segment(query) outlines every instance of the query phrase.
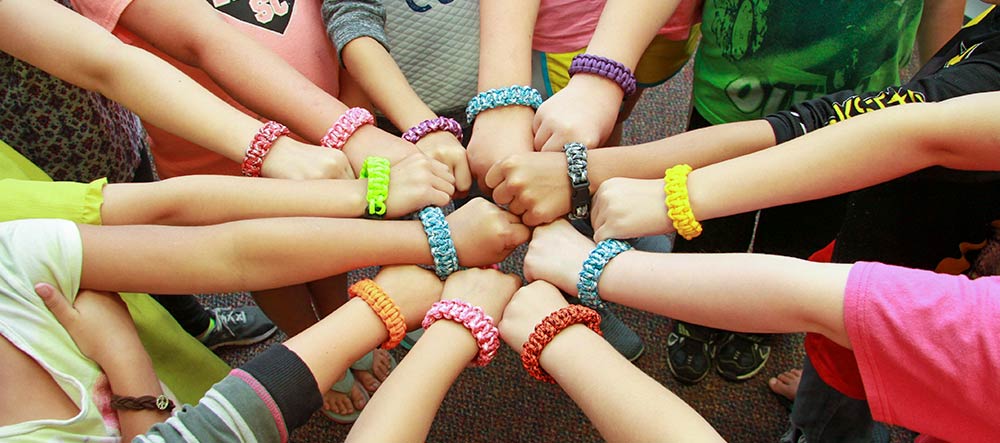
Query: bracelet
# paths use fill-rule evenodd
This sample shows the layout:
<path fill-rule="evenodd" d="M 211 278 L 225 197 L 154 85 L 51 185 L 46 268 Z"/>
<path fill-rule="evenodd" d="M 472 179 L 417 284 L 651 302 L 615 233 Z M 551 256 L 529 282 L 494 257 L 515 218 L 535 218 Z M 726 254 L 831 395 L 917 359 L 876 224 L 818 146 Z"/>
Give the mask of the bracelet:
<path fill-rule="evenodd" d="M 523 86 L 516 85 L 508 87 L 492 89 L 479 93 L 470 100 L 467 106 L 466 112 L 467 122 L 471 125 L 479 113 L 494 108 L 513 105 L 529 106 L 537 110 L 542 102 L 542 96 L 537 90 L 528 86 Z"/>
<path fill-rule="evenodd" d="M 397 346 L 403 339 L 407 332 L 406 324 L 403 316 L 395 302 L 391 299 L 377 283 L 370 279 L 363 279 L 348 288 L 348 292 L 351 298 L 359 297 L 366 302 L 384 323 L 389 334 L 389 338 L 380 346 L 384 349 L 388 350 Z"/>
<path fill-rule="evenodd" d="M 113 409 L 138 410 L 148 410 L 169 411 L 173 409 L 175 405 L 167 396 L 162 394 L 157 396 L 148 395 L 139 397 L 121 396 L 112 394 L 110 405 Z"/>
<path fill-rule="evenodd" d="M 702 233 L 702 226 L 696 219 L 690 205 L 687 186 L 687 176 L 693 170 L 688 164 L 680 164 L 665 170 L 664 182 L 665 202 L 669 216 L 676 231 L 687 240 L 691 240 Z"/>
<path fill-rule="evenodd" d="M 463 141 L 463 132 L 461 126 L 456 120 L 446 117 L 437 117 L 437 118 L 425 120 L 414 126 L 401 135 L 403 139 L 411 143 L 416 143 L 429 133 L 440 131 L 447 131 L 451 133 L 461 142 Z"/>
<path fill-rule="evenodd" d="M 529 374 L 536 379 L 543 382 L 557 383 L 546 371 L 540 367 L 539 358 L 542 351 L 554 338 L 558 334 L 571 325 L 580 323 L 584 324 L 599 335 L 602 335 L 600 328 L 600 315 L 592 309 L 578 305 L 568 305 L 550 314 L 537 325 L 523 346 L 523 352 L 521 356 L 522 364 Z"/>
<path fill-rule="evenodd" d="M 569 68 L 568 72 L 571 77 L 575 74 L 580 72 L 598 75 L 616 82 L 621 88 L 626 96 L 633 94 L 636 90 L 636 79 L 631 70 L 621 63 L 605 57 L 583 53 L 574 57 Z"/>
<path fill-rule="evenodd" d="M 459 269 L 457 254 L 450 232 L 449 226 L 441 209 L 432 205 L 421 210 L 418 214 L 429 242 L 431 252 L 435 265 L 435 272 L 442 281 L 451 274 Z"/>
<path fill-rule="evenodd" d="M 567 217 L 572 220 L 585 219 L 589 216 L 590 194 L 589 188 L 590 184 L 587 174 L 587 149 L 585 145 L 575 142 L 564 144 L 564 151 L 567 159 L 568 173 L 571 184 L 571 210 Z"/>
<path fill-rule="evenodd" d="M 322 146 L 341 150 L 344 146 L 349 138 L 363 125 L 376 123 L 374 117 L 367 109 L 356 107 L 347 110 L 335 121 L 321 141 Z"/>
<path fill-rule="evenodd" d="M 460 323 L 468 329 L 476 339 L 480 350 L 471 365 L 479 367 L 487 365 L 495 356 L 500 345 L 499 332 L 492 317 L 487 314 L 479 307 L 460 300 L 443 300 L 434 303 L 428 311 L 422 322 L 422 327 L 426 330 L 436 321 L 442 319 L 450 320 Z"/>
<path fill-rule="evenodd" d="M 579 280 L 577 284 L 578 297 L 583 304 L 594 309 L 603 308 L 604 304 L 598 293 L 598 284 L 600 277 L 608 263 L 619 254 L 632 249 L 631 245 L 623 241 L 615 239 L 607 239 L 598 243 L 585 260 L 579 275 Z"/>
<path fill-rule="evenodd" d="M 279 123 L 272 121 L 267 121 L 256 133 L 246 151 L 241 167 L 242 174 L 251 177 L 259 177 L 264 160 L 277 138 L 290 134 L 289 128 Z"/>
<path fill-rule="evenodd" d="M 368 203 L 368 207 L 365 217 L 380 219 L 385 216 L 387 209 L 385 201 L 388 197 L 390 180 L 390 161 L 386 158 L 375 156 L 369 156 L 364 161 L 359 177 L 367 180 L 367 190 L 366 199 Z"/>

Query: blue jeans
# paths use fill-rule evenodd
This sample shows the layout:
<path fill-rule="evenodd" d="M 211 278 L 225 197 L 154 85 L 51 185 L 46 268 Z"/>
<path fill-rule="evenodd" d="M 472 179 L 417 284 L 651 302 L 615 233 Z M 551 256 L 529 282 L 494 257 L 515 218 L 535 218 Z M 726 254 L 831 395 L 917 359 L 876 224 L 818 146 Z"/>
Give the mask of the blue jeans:
<path fill-rule="evenodd" d="M 790 418 L 790 429 L 780 438 L 780 443 L 869 443 L 875 441 L 888 441 L 888 435 L 883 427 L 876 428 L 867 401 L 851 399 L 825 383 L 818 375 L 810 360 L 806 357 L 801 380 L 796 395 L 793 409 Z"/>

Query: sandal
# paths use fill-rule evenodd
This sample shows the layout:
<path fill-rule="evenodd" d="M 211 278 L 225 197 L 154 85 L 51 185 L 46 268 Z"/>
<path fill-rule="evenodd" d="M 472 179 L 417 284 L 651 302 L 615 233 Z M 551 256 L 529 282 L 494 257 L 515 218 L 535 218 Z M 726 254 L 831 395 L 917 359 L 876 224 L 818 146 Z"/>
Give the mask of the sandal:
<path fill-rule="evenodd" d="M 351 370 L 347 370 L 343 378 L 336 383 L 331 388 L 332 391 L 347 395 L 349 399 L 351 391 L 354 385 L 358 385 L 365 401 L 367 403 L 370 398 L 367 390 L 355 379 Z M 339 414 L 328 409 L 324 406 L 321 411 L 333 421 L 339 424 L 351 424 L 355 422 L 361 414 L 362 410 L 356 409 L 352 414 Z"/>
<path fill-rule="evenodd" d="M 367 353 L 350 366 L 350 370 L 365 371 L 371 373 L 373 377 L 377 378 L 373 372 L 374 360 L 374 350 Z M 389 356 L 389 373 L 391 374 L 392 370 L 396 368 L 397 362 L 393 355 L 386 351 Z M 374 394 L 375 389 L 370 390 L 359 381 L 359 382 L 368 394 Z M 378 382 L 381 384 L 382 380 Z"/>

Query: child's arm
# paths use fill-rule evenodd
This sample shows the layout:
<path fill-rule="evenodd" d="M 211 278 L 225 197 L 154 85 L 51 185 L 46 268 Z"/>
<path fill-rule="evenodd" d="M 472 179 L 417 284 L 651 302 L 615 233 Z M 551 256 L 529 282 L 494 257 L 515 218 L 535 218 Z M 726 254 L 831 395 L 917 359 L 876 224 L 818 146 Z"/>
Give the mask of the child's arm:
<path fill-rule="evenodd" d="M 389 221 L 315 218 L 274 218 L 242 221 L 203 227 L 127 226 L 79 226 L 84 248 L 82 287 L 129 292 L 180 293 L 202 293 L 266 289 L 314 280 L 358 268 L 378 264 L 433 264 L 427 237 L 419 221 Z M 482 266 L 499 262 L 517 246 L 527 240 L 529 233 L 515 216 L 482 199 L 475 199 L 447 217 L 459 262 L 462 266 Z"/>
<path fill-rule="evenodd" d="M 258 121 L 238 111 L 213 95 L 179 71 L 151 54 L 124 44 L 101 28 L 64 7 L 50 2 L 36 2 L 28 0 L 4 0 L 0 7 L 0 49 L 70 83 L 102 94 L 125 105 L 144 119 L 237 162 L 243 161 L 246 148 L 261 125 Z M 302 174 L 300 166 L 311 168 L 333 178 L 350 174 L 350 166 L 342 154 L 303 144 L 283 136 L 275 144 L 272 154 L 263 165 L 263 175 L 296 178 Z M 18 25 L 24 23 L 35 23 L 31 26 Z"/>
<path fill-rule="evenodd" d="M 103 189 L 104 201 L 100 211 L 104 225 L 153 224 L 176 225 L 204 225 L 251 218 L 305 216 L 351 218 L 363 216 L 366 209 L 367 179 L 345 180 L 314 180 L 300 181 L 223 176 L 196 176 L 177 177 L 151 183 L 110 184 Z M 454 191 L 453 178 L 445 165 L 420 154 L 413 154 L 391 167 L 388 197 L 386 201 L 386 218 L 398 218 L 430 205 L 443 206 L 449 202 Z M 52 183 L 41 183 L 35 186 L 41 188 Z"/>
<path fill-rule="evenodd" d="M 573 76 L 567 86 L 549 99 L 539 108 L 534 120 L 534 150 L 549 151 L 562 151 L 563 145 L 569 142 L 579 142 L 590 148 L 600 147 L 610 134 L 614 126 L 624 95 L 622 88 L 614 81 L 595 74 L 580 73 Z M 661 1 L 608 0 L 587 49 L 588 54 L 606 57 L 621 63 L 633 73 L 642 54 L 658 31 L 674 12 L 680 0 Z"/>
<path fill-rule="evenodd" d="M 517 85 L 531 85 L 531 61 L 532 37 L 540 0 L 485 0 L 480 2 L 480 60 L 478 86 L 480 92 Z M 534 113 L 529 106 L 506 106 L 483 111 L 475 118 L 473 135 L 468 145 L 468 155 L 470 166 L 481 190 L 489 193 L 485 178 L 491 166 L 511 154 L 531 152 L 533 135 L 531 126 Z"/>
<path fill-rule="evenodd" d="M 707 421 L 677 396 L 622 357 L 608 342 L 583 325 L 573 325 L 560 332 L 542 351 L 539 359 L 540 365 L 579 406 L 607 441 L 618 442 L 654 441 L 717 442 L 724 441 Z M 519 289 L 507 307 L 500 323 L 500 332 L 506 343 L 519 354 L 523 352 L 523 345 L 535 327 L 549 314 L 568 305 L 555 286 L 539 281 Z M 595 383 L 595 380 L 613 380 L 613 383 Z"/>
<path fill-rule="evenodd" d="M 840 194 L 880 183 L 932 166 L 974 171 L 1000 171 L 1000 159 L 996 155 L 1000 142 L 995 130 L 1000 121 L 1000 91 L 970 95 L 936 103 L 917 103 L 888 109 L 845 121 L 772 148 L 695 170 L 688 177 L 689 198 L 693 212 L 698 219 L 709 219 L 753 210 Z M 604 183 L 594 196 L 592 215 L 596 239 L 625 238 L 674 231 L 664 206 L 663 180 L 612 179 Z"/>
<path fill-rule="evenodd" d="M 35 291 L 60 323 L 68 332 L 83 354 L 97 363 L 106 374 L 113 394 L 125 397 L 159 396 L 163 393 L 150 359 L 138 337 L 134 324 L 124 303 L 117 294 L 81 290 L 72 304 L 49 283 L 40 283 L 35 286 Z M 169 417 L 171 411 L 150 409 L 137 410 L 117 409 L 123 441 L 131 441 L 134 436 L 144 433 L 154 424 L 162 421 Z"/>
<path fill-rule="evenodd" d="M 294 132 L 314 143 L 319 143 L 330 127 L 348 107 L 314 84 L 276 54 L 227 23 L 206 2 L 198 0 L 133 0 L 119 18 L 120 25 L 182 62 L 203 70 L 240 103 L 259 114 L 286 124 Z M 365 157 L 378 154 L 396 161 L 416 151 L 414 146 L 371 125 L 365 125 L 349 138 L 343 151 L 350 157 L 353 168 L 359 171 Z M 336 66 L 329 66 L 331 75 L 336 75 Z"/>
<path fill-rule="evenodd" d="M 454 381 L 476 356 L 479 348 L 476 339 L 465 326 L 457 322 L 443 319 L 434 322 L 379 388 L 378 395 L 371 399 L 348 435 L 347 441 L 415 441 L 425 439 L 442 401 Z M 492 270 L 470 269 L 453 274 L 445 283 L 442 300 L 461 300 L 480 308 L 498 322 L 507 303 L 520 284 L 519 278 Z"/>
<path fill-rule="evenodd" d="M 794 332 L 817 332 L 846 347 L 851 348 L 844 323 L 843 306 L 848 273 L 852 265 L 818 263 L 787 257 L 757 254 L 658 254 L 632 250 L 618 254 L 604 269 L 598 281 L 598 294 L 602 299 L 694 323 L 737 331 L 777 333 Z M 525 260 L 525 275 L 530 280 L 544 280 L 572 295 L 578 294 L 577 284 L 583 263 L 595 246 L 594 242 L 575 231 L 567 221 L 560 220 L 536 229 Z"/>
<path fill-rule="evenodd" d="M 364 34 L 345 42 L 338 41 L 334 25 L 342 21 L 340 14 L 351 12 L 351 2 L 326 0 L 323 6 L 324 17 L 343 64 L 378 109 L 382 111 L 400 131 L 405 131 L 424 121 L 436 118 L 435 112 L 427 106 L 410 86 L 408 81 L 389 53 L 383 41 Z M 454 135 L 446 131 L 437 131 L 424 136 L 416 145 L 424 153 L 448 165 L 456 177 L 456 189 L 461 192 L 468 191 L 471 184 L 471 177 L 464 147 Z M 384 26 L 384 16 L 376 19 L 363 27 Z M 380 10 L 380 5 L 365 5 Z M 362 18 L 368 15 L 352 14 L 352 16 Z M 360 26 L 357 22 L 350 26 Z"/>
<path fill-rule="evenodd" d="M 962 26 L 964 21 L 965 0 L 930 0 L 924 2 L 922 14 L 917 33 L 916 40 L 921 65 L 928 62 L 933 55 L 946 44 Z"/>

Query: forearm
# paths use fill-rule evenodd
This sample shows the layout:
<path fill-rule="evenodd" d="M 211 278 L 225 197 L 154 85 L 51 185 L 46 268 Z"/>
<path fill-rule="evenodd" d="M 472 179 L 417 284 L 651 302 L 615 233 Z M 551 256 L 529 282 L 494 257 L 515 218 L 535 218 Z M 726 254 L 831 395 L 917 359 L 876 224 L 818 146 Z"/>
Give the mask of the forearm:
<path fill-rule="evenodd" d="M 365 411 L 352 428 L 347 441 L 411 441 L 422 440 L 426 437 L 440 405 L 453 382 L 475 356 L 478 349 L 476 341 L 465 327 L 453 321 L 437 321 L 428 329 L 407 356 L 379 388 L 379 393 L 365 407 Z"/>
<path fill-rule="evenodd" d="M 638 61 L 658 31 L 670 19 L 680 0 L 607 0 L 594 34 L 587 49 L 588 53 L 607 57 L 619 62 L 634 71 Z"/>
<path fill-rule="evenodd" d="M 160 383 L 155 374 L 150 358 L 136 338 L 136 346 L 131 349 L 118 349 L 117 358 L 113 361 L 101 362 L 102 368 L 106 375 L 111 386 L 111 392 L 116 395 L 127 397 L 158 396 L 163 394 Z M 162 411 L 145 409 L 139 410 L 118 409 L 117 414 L 119 419 L 123 441 L 131 441 L 134 436 L 144 433 L 154 425 L 167 419 L 170 415 L 170 411 Z"/>
<path fill-rule="evenodd" d="M 317 218 L 274 218 L 241 221 L 205 227 L 131 226 L 79 227 L 84 246 L 82 287 L 123 292 L 180 293 L 202 293 L 262 290 L 311 281 L 370 265 L 411 264 L 433 264 L 426 236 L 419 221 L 391 221 Z"/>
<path fill-rule="evenodd" d="M 436 114 L 423 102 L 412 88 L 392 57 L 378 41 L 368 37 L 362 37 L 353 40 L 345 46 L 341 53 L 344 64 L 378 109 L 382 111 L 400 130 L 404 131 L 424 120 L 435 118 Z"/>
<path fill-rule="evenodd" d="M 656 441 L 723 441 L 710 424 L 686 403 L 626 360 L 606 341 L 582 325 L 573 325 L 557 335 L 541 353 L 540 364 L 581 408 L 608 442 Z M 614 380 L 614 383 L 595 383 L 594 380 Z M 623 426 L 624 421 L 640 425 L 636 426 Z"/>
<path fill-rule="evenodd" d="M 963 26 L 965 1 L 959 0 L 925 0 L 922 15 L 917 34 L 917 44 L 921 65 L 926 64 L 934 54 L 944 46 L 958 31 Z"/>
<path fill-rule="evenodd" d="M 599 281 L 598 292 L 603 299 L 641 309 L 661 315 L 703 325 L 747 332 L 819 332 L 844 346 L 849 346 L 843 322 L 843 300 L 850 265 L 818 263 L 787 257 L 758 254 L 656 254 L 637 251 L 629 251 L 619 255 L 608 264 Z"/>
<path fill-rule="evenodd" d="M 104 204 L 100 207 L 104 225 L 156 224 L 167 225 L 207 225 L 245 219 L 258 218 L 304 216 L 354 218 L 362 216 L 366 206 L 367 180 L 317 180 L 299 181 L 221 176 L 182 176 L 151 183 L 112 184 L 104 187 Z"/>
<path fill-rule="evenodd" d="M 515 85 L 531 85 L 531 53 L 533 32 L 540 2 L 539 0 L 491 0 L 480 2 L 480 54 L 479 91 Z"/>
<path fill-rule="evenodd" d="M 591 183 L 591 192 L 595 191 L 605 180 L 615 177 L 646 178 L 662 178 L 666 168 L 679 164 L 688 164 L 695 168 L 699 168 L 765 149 L 774 146 L 774 134 L 769 124 L 764 120 L 747 121 L 723 124 L 686 132 L 660 140 L 638 145 L 591 150 L 588 154 L 588 177 Z"/>

